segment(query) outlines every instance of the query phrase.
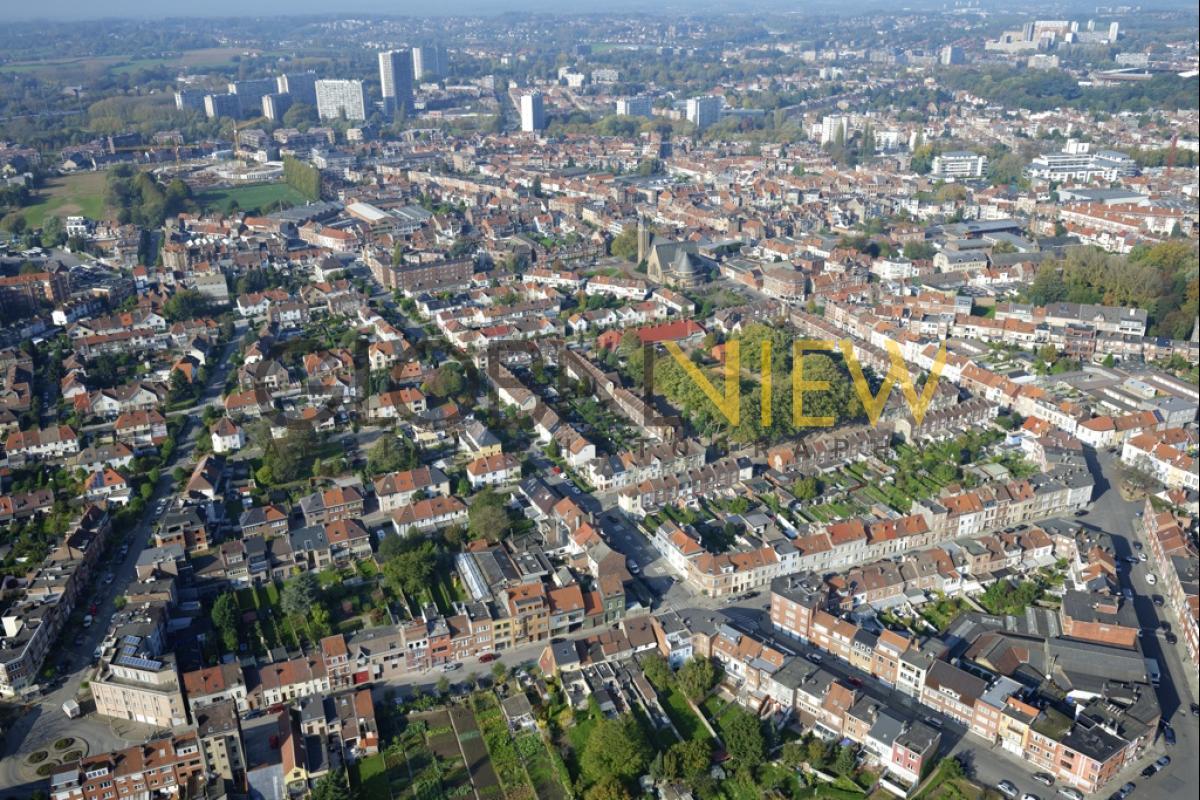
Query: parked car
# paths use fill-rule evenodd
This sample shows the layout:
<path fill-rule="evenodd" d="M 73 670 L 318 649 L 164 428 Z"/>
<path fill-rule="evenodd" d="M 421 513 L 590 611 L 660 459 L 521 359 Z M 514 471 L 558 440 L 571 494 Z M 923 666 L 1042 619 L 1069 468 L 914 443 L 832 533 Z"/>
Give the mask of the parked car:
<path fill-rule="evenodd" d="M 1193 716 L 1200 716 L 1200 704 L 1196 703 L 1190 703 L 1190 711 Z"/>
<path fill-rule="evenodd" d="M 1136 787 L 1136 785 L 1132 782 L 1126 782 L 1118 791 L 1118 793 L 1122 799 L 1122 800 L 1132 794 Z"/>
<path fill-rule="evenodd" d="M 1159 769 L 1163 769 L 1171 763 L 1171 757 L 1164 755 L 1155 761 L 1155 766 Z"/>
<path fill-rule="evenodd" d="M 460 664 L 456 662 L 451 662 L 446 664 L 442 666 L 442 671 L 446 672 L 450 672 L 456 670 L 460 667 Z"/>
<path fill-rule="evenodd" d="M 1167 643 L 1171 645 L 1176 645 L 1178 641 L 1178 637 L 1172 632 L 1167 632 L 1164 637 Z"/>
<path fill-rule="evenodd" d="M 1152 777 L 1157 773 L 1158 769 L 1154 764 L 1150 764 L 1142 770 L 1141 775 L 1144 778 L 1148 778 Z"/>
<path fill-rule="evenodd" d="M 1172 727 L 1166 724 L 1163 724 L 1163 737 L 1166 744 L 1172 746 L 1176 744 L 1176 735 Z"/>
<path fill-rule="evenodd" d="M 1061 787 L 1058 791 L 1059 794 L 1071 800 L 1083 800 L 1083 796 L 1081 792 L 1071 787 Z"/>
<path fill-rule="evenodd" d="M 486 653 L 482 655 L 478 659 L 480 663 L 488 663 L 497 659 L 497 654 L 493 653 Z"/>
<path fill-rule="evenodd" d="M 1052 786 L 1055 780 L 1054 777 L 1046 773 L 1036 773 L 1032 776 L 1033 780 L 1046 786 Z"/>
<path fill-rule="evenodd" d="M 1017 787 L 1011 782 L 1007 780 L 1002 780 L 996 787 L 998 791 L 1006 797 L 1012 799 L 1017 797 L 1019 793 Z"/>
<path fill-rule="evenodd" d="M 1152 586 L 1156 584 L 1157 580 L 1155 575 L 1151 573 L 1147 573 L 1145 579 L 1147 584 Z"/>
<path fill-rule="evenodd" d="M 1164 604 L 1164 599 L 1161 595 L 1155 594 L 1152 597 L 1152 601 L 1156 607 L 1162 607 Z"/>
<path fill-rule="evenodd" d="M 1025 793 L 1021 795 L 1021 800 L 1040 800 L 1037 796 L 1031 793 Z"/>

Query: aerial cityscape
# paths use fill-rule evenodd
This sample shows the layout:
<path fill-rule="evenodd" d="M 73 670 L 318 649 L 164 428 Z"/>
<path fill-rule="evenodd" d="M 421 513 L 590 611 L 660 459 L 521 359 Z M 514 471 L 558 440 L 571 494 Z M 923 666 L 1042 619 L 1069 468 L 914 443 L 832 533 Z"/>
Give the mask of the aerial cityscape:
<path fill-rule="evenodd" d="M 1200 11 L 1176 0 L 1150 5 L 921 0 L 910 6 L 760 1 L 743 11 L 721 5 L 542 3 L 346 6 L 54 1 L 0 11 L 0 574 L 0 800 L 1142 800 L 1196 797 L 1200 761 Z"/>

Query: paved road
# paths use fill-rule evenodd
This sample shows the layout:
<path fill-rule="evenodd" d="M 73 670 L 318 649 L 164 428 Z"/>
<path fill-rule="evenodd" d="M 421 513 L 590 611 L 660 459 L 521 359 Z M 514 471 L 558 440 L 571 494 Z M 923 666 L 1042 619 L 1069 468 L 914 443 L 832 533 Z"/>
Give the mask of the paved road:
<path fill-rule="evenodd" d="M 218 403 L 230 365 L 230 358 L 235 351 L 245 323 L 241 321 L 234 339 L 226 344 L 200 403 L 184 412 L 185 422 L 172 461 L 160 470 L 161 475 L 143 518 L 127 535 L 128 553 L 120 562 L 113 560 L 94 585 L 87 601 L 98 606 L 94 624 L 77 632 L 67 628 L 54 652 L 69 673 L 63 685 L 32 703 L 5 734 L 3 745 L 4 758 L 0 760 L 0 791 L 24 786 L 33 776 L 21 763 L 21 757 L 66 735 L 76 736 L 86 741 L 90 752 L 103 752 L 143 742 L 154 730 L 148 726 L 100 718 L 93 714 L 70 721 L 61 710 L 62 703 L 76 696 L 83 681 L 92 676 L 93 652 L 103 639 L 116 608 L 114 602 L 135 578 L 135 567 L 138 556 L 149 541 L 158 501 L 171 495 L 174 487 L 170 474 L 175 466 L 189 465 L 197 436 L 206 432 L 198 418 L 204 407 Z M 74 644 L 76 635 L 82 636 L 79 645 Z M 105 574 L 113 576 L 106 584 Z"/>

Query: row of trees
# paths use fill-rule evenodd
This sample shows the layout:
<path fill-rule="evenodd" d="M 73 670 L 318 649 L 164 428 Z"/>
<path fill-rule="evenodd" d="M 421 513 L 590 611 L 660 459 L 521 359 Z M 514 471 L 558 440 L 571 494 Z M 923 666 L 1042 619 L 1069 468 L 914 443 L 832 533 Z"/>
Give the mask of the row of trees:
<path fill-rule="evenodd" d="M 748 326 L 739 339 L 741 359 L 740 393 L 737 423 L 732 424 L 685 367 L 668 354 L 655 355 L 653 392 L 667 398 L 702 435 L 727 436 L 735 442 L 776 441 L 799 434 L 793 418 L 793 339 L 786 331 L 760 324 Z M 828 389 L 804 391 L 802 398 L 803 417 L 831 417 L 835 425 L 862 417 L 863 408 L 845 366 L 840 360 L 820 352 L 809 352 L 802 356 L 802 376 L 805 381 L 828 383 Z M 636 337 L 625 336 L 620 343 L 619 352 L 626 360 L 626 375 L 638 386 L 644 379 L 644 352 Z M 764 342 L 770 344 L 771 360 L 770 423 L 764 426 L 762 419 L 763 383 L 758 371 Z M 724 398 L 724 367 L 718 366 L 701 370 L 719 395 Z M 700 360 L 699 351 L 693 355 L 693 361 Z"/>
<path fill-rule="evenodd" d="M 112 168 L 108 173 L 106 199 L 108 206 L 116 210 L 118 223 L 134 223 L 141 227 L 150 229 L 160 227 L 167 218 L 195 208 L 190 189 L 185 182 L 177 178 L 165 186 L 158 181 L 148 172 L 140 171 L 132 165 L 124 164 Z"/>
<path fill-rule="evenodd" d="M 1027 301 L 1040 305 L 1061 301 L 1141 308 L 1147 311 L 1150 319 L 1150 333 L 1182 340 L 1190 336 L 1198 310 L 1198 281 L 1200 277 L 1196 245 L 1180 240 L 1160 243 L 1152 246 L 1139 245 L 1127 256 L 1107 253 L 1095 247 L 1072 248 L 1060 259 L 1043 262 L 1026 294 Z"/>
<path fill-rule="evenodd" d="M 321 183 L 320 174 L 316 167 L 292 156 L 284 156 L 283 161 L 284 180 L 287 184 L 308 199 L 314 201 L 320 199 Z"/>

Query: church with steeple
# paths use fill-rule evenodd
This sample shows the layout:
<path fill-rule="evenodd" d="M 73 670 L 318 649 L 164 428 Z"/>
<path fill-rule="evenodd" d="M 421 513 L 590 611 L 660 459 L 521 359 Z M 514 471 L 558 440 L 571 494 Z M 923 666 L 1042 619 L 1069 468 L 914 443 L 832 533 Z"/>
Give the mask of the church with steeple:
<path fill-rule="evenodd" d="M 680 289 L 696 288 L 708 281 L 717 267 L 716 262 L 699 254 L 697 245 L 693 242 L 669 240 L 652 235 L 643 217 L 639 216 L 637 233 L 638 253 L 638 262 L 646 264 L 648 277 L 655 282 Z"/>

